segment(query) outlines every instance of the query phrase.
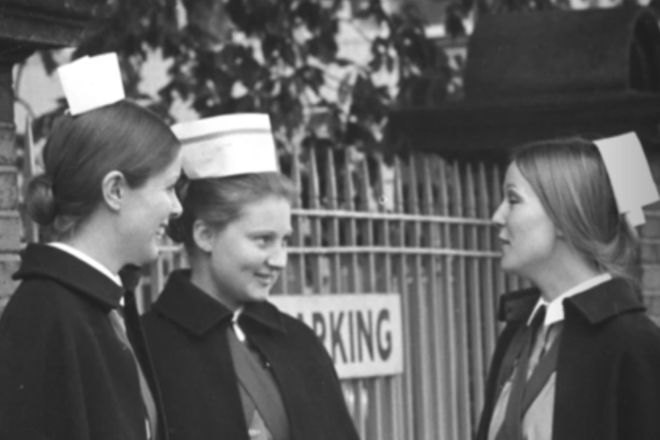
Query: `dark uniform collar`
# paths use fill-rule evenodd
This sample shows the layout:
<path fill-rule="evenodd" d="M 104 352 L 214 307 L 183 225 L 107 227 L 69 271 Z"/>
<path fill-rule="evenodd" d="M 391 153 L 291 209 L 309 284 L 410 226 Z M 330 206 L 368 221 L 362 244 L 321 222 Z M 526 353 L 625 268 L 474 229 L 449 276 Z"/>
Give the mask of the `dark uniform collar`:
<path fill-rule="evenodd" d="M 618 278 L 615 278 L 597 285 L 577 295 L 572 296 L 564 300 L 565 310 L 573 310 L 591 324 L 597 324 L 615 316 L 625 313 L 646 310 L 640 300 L 640 296 L 628 281 Z M 529 288 L 504 294 L 501 298 L 498 319 L 509 322 L 526 320 L 540 297 L 540 291 L 536 288 Z"/>
<path fill-rule="evenodd" d="M 52 246 L 41 244 L 29 244 L 21 255 L 21 265 L 18 271 L 11 277 L 16 280 L 25 280 L 43 278 L 52 280 L 93 301 L 103 308 L 108 310 L 119 307 L 123 289 L 103 273 L 69 253 Z"/>
<path fill-rule="evenodd" d="M 615 278 L 611 280 L 598 285 L 581 294 L 572 297 L 566 300 L 566 308 L 573 308 L 592 324 L 596 324 L 618 315 L 631 312 L 640 312 L 646 309 L 641 302 L 641 296 L 628 281 L 620 278 Z"/>
<path fill-rule="evenodd" d="M 526 320 L 540 297 L 540 291 L 534 287 L 522 290 L 507 292 L 501 296 L 498 313 L 498 319 L 502 321 L 510 322 Z"/>
<path fill-rule="evenodd" d="M 198 336 L 202 336 L 218 325 L 228 325 L 232 316 L 232 311 L 199 288 L 190 281 L 190 270 L 176 270 L 171 273 L 163 291 L 154 305 L 154 309 L 187 331 Z M 268 302 L 252 302 L 245 305 L 239 319 L 241 325 L 262 327 L 284 333 L 285 331 L 281 315 L 277 308 Z"/>

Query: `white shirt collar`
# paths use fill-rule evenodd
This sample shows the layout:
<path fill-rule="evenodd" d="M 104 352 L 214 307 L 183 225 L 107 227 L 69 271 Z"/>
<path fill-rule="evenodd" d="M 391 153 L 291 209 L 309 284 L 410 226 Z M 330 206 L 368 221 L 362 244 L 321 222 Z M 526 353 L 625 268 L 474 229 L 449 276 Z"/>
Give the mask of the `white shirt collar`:
<path fill-rule="evenodd" d="M 528 319 L 527 325 L 531 325 L 532 320 L 541 306 L 546 306 L 546 315 L 544 321 L 544 326 L 548 326 L 564 320 L 564 315 L 563 300 L 584 292 L 600 284 L 610 280 L 613 277 L 608 273 L 603 273 L 589 279 L 574 286 L 563 293 L 550 302 L 549 303 L 540 297 Z"/>
<path fill-rule="evenodd" d="M 248 339 L 245 334 L 238 324 L 238 320 L 240 316 L 243 311 L 243 306 L 239 306 L 232 314 L 231 322 L 236 336 L 239 341 L 243 343 Z"/>
<path fill-rule="evenodd" d="M 121 278 L 116 274 L 111 271 L 105 266 L 99 262 L 83 252 L 65 243 L 59 242 L 52 242 L 47 244 L 68 253 L 89 265 L 108 277 L 114 282 L 120 286 L 122 286 Z"/>

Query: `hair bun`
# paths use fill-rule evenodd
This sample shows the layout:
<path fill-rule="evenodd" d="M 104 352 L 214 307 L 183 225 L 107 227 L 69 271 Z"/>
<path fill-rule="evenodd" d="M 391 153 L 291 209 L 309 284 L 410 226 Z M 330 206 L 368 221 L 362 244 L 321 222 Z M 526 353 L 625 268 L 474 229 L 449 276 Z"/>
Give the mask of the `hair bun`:
<path fill-rule="evenodd" d="M 51 178 L 45 174 L 40 174 L 31 179 L 27 187 L 26 202 L 27 212 L 34 221 L 40 225 L 45 226 L 52 224 L 56 215 L 55 202 L 53 194 L 53 186 Z"/>

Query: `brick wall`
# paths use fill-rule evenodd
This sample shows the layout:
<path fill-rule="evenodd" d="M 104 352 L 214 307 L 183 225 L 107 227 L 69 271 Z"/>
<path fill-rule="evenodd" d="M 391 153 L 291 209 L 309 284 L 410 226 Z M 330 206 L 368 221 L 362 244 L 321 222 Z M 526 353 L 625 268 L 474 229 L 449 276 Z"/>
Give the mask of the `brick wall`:
<path fill-rule="evenodd" d="M 21 235 L 22 231 L 20 218 L 18 212 L 18 174 L 16 165 L 15 130 L 14 124 L 0 122 L 0 314 L 10 296 L 17 284 L 11 280 L 11 274 L 17 270 L 19 261 L 18 252 L 21 246 Z"/>
<path fill-rule="evenodd" d="M 650 313 L 660 325 L 660 202 L 646 207 L 645 212 L 647 215 L 647 223 L 641 228 L 642 248 L 642 287 L 644 292 L 646 303 Z M 654 178 L 660 188 L 660 152 L 647 152 Z"/>

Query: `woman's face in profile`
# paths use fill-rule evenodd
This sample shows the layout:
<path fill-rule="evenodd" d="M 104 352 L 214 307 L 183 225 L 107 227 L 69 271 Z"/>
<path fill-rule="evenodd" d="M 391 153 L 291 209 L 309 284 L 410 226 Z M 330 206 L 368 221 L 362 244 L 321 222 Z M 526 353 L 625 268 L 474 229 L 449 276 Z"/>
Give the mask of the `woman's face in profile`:
<path fill-rule="evenodd" d="M 537 271 L 543 270 L 544 266 L 551 258 L 556 248 L 557 240 L 557 230 L 528 181 L 524 178 L 516 164 L 512 163 L 507 170 L 503 185 L 504 196 L 503 200 L 493 215 L 493 220 L 499 227 L 498 237 L 502 247 L 501 267 L 504 271 L 528 278 L 532 278 Z"/>
<path fill-rule="evenodd" d="M 246 302 L 265 300 L 286 264 L 287 258 L 287 245 L 292 232 L 291 221 L 291 209 L 288 201 L 280 197 L 271 196 L 245 205 L 242 209 L 241 216 L 220 230 L 214 232 L 211 242 L 211 270 L 216 295 L 228 306 L 233 309 Z"/>
<path fill-rule="evenodd" d="M 127 262 L 139 265 L 154 260 L 158 255 L 160 245 L 162 245 L 168 221 L 171 217 L 181 215 L 182 208 L 175 192 L 175 185 L 181 172 L 181 154 L 163 170 L 152 176 L 142 185 L 136 188 L 126 188 L 123 204 L 120 213 L 120 237 Z"/>

